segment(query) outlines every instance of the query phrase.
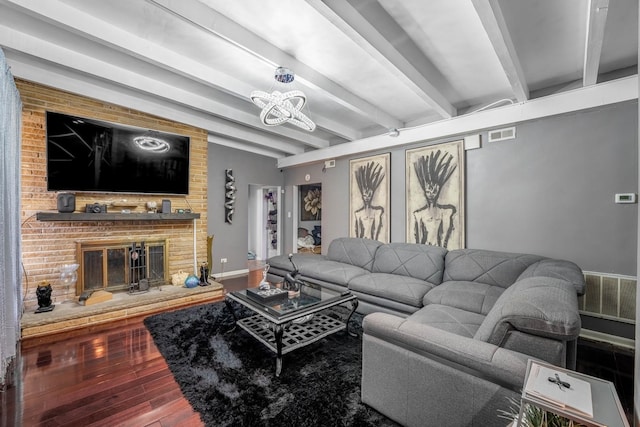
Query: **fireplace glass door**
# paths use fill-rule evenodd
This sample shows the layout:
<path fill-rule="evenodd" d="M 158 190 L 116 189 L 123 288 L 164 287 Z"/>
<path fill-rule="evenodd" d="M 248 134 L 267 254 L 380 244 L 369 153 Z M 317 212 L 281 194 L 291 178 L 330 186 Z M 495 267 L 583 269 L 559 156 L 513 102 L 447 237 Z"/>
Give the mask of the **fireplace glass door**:
<path fill-rule="evenodd" d="M 80 263 L 79 279 L 77 283 L 77 295 L 86 290 L 101 290 L 116 291 L 129 289 L 130 284 L 144 278 L 148 279 L 150 283 L 155 285 L 162 284 L 168 281 L 167 272 L 167 241 L 156 241 L 152 242 L 84 242 L 78 243 L 78 247 Z M 140 264 L 133 261 L 130 256 L 132 248 L 136 249 L 139 254 L 142 249 L 142 256 L 134 257 L 136 259 L 143 258 L 147 261 L 140 272 Z"/>

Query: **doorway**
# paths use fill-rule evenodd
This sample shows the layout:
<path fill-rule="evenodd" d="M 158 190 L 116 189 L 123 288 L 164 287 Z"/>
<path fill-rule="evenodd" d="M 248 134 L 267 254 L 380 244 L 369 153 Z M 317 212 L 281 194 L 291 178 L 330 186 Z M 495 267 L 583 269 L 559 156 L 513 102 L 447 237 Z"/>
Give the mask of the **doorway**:
<path fill-rule="evenodd" d="M 247 254 L 249 260 L 265 260 L 271 257 L 281 254 L 281 249 L 282 245 L 281 238 L 282 233 L 281 216 L 281 188 L 278 186 L 269 186 L 249 184 L 248 222 L 249 226 L 248 235 L 248 249 Z"/>
<path fill-rule="evenodd" d="M 321 253 L 321 232 L 322 210 L 322 183 L 300 185 L 294 187 L 294 205 L 297 211 L 294 217 L 294 252 Z"/>

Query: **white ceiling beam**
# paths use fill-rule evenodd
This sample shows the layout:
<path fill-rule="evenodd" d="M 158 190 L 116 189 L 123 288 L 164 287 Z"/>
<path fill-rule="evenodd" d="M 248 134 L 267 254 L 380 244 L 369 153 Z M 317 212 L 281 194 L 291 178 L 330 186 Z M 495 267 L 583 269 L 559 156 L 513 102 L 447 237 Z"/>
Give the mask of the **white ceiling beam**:
<path fill-rule="evenodd" d="M 103 20 L 98 17 L 84 12 L 58 0 L 48 0 L 44 2 L 36 0 L 4 0 L 26 11 L 30 14 L 66 30 L 70 29 L 74 32 L 80 33 L 85 37 L 99 43 L 141 59 L 147 62 L 197 80 L 204 84 L 213 86 L 213 82 L 223 90 L 231 94 L 244 93 L 249 94 L 254 88 L 234 77 L 202 64 L 188 57 L 151 42 Z M 165 64 L 172 64 L 171 68 Z"/>
<path fill-rule="evenodd" d="M 240 48 L 275 68 L 284 64 L 296 73 L 296 79 L 307 86 L 324 91 L 331 100 L 347 109 L 370 119 L 381 126 L 388 128 L 402 127 L 402 122 L 379 108 L 350 92 L 286 52 L 271 44 L 225 16 L 196 0 L 146 0 L 168 11 L 203 30 L 215 35 Z M 359 138 L 351 129 L 334 122 L 327 121 L 325 125 L 321 118 L 316 118 L 317 125 L 341 137 L 351 140 Z"/>
<path fill-rule="evenodd" d="M 529 91 L 525 76 L 519 60 L 503 15 L 498 0 L 471 0 L 479 17 L 487 35 L 502 66 L 505 74 L 511 86 L 517 101 L 523 102 L 529 99 Z"/>
<path fill-rule="evenodd" d="M 431 140 L 460 136 L 507 125 L 619 103 L 638 99 L 638 75 L 633 76 L 585 87 L 570 91 L 535 99 L 525 102 L 483 111 L 436 122 L 421 126 L 401 130 L 399 136 L 393 137 L 386 134 L 380 135 L 284 158 L 278 160 L 278 167 L 283 168 L 324 161 L 330 159 L 362 154 L 379 150 L 384 150 L 423 141 L 426 145 Z"/>
<path fill-rule="evenodd" d="M 68 68 L 109 81 L 115 82 L 119 85 L 142 91 L 206 112 L 222 116 L 233 121 L 244 123 L 254 127 L 260 127 L 261 122 L 255 114 L 233 108 L 221 102 L 158 80 L 151 79 L 131 70 L 132 67 L 123 67 L 116 65 L 112 62 L 101 61 L 91 56 L 85 55 L 63 47 L 59 44 L 33 37 L 10 28 L 0 25 L 0 39 L 4 40 L 4 47 Z M 47 66 L 43 64 L 43 70 Z"/>
<path fill-rule="evenodd" d="M 609 0 L 588 0 L 588 7 L 585 44 L 583 75 L 583 85 L 586 86 L 596 84 L 597 80 L 603 43 L 609 4 Z"/>
<path fill-rule="evenodd" d="M 256 154 L 277 159 L 283 157 L 283 153 L 276 152 L 272 150 L 265 149 L 261 147 L 257 147 L 244 141 L 238 141 L 221 136 L 209 133 L 208 138 L 208 142 L 214 144 L 252 153 L 252 154 Z M 274 168 L 276 165 L 274 161 Z"/>
<path fill-rule="evenodd" d="M 377 27 L 384 27 L 384 24 L 378 23 L 374 25 L 346 0 L 305 0 L 336 27 L 366 51 L 382 65 L 395 74 L 443 118 L 449 118 L 456 115 L 456 109 L 437 88 L 416 66 L 415 59 L 406 56 L 395 46 L 381 34 Z M 377 15 L 378 20 L 387 20 L 387 25 L 398 25 L 386 12 Z M 421 59 L 423 63 L 426 58 Z"/>
<path fill-rule="evenodd" d="M 81 73 L 115 83 L 119 87 L 127 88 L 140 92 L 144 92 L 156 97 L 165 99 L 205 113 L 223 117 L 228 120 L 259 129 L 263 127 L 256 115 L 240 110 L 235 109 L 214 100 L 157 80 L 150 79 L 121 67 L 66 49 L 57 44 L 48 42 L 0 25 L 0 39 L 4 40 L 4 46 L 9 49 L 42 59 L 50 63 L 38 61 L 38 66 L 42 69 L 41 74 L 46 75 L 49 67 L 71 68 Z M 287 137 L 287 133 L 296 134 L 293 130 L 283 128 L 279 138 L 274 135 L 274 140 L 268 139 L 266 142 L 270 148 L 275 140 L 279 141 Z M 289 143 L 288 148 L 293 149 L 293 145 Z M 323 147 L 330 145 L 326 142 Z"/>
<path fill-rule="evenodd" d="M 205 85 L 236 95 L 251 92 L 253 88 L 241 81 L 204 65 L 185 56 L 136 36 L 117 27 L 56 0 L 49 0 L 45 2 L 30 0 L 6 0 L 14 5 L 27 10 L 41 19 L 51 22 L 64 29 L 72 29 L 101 44 L 132 55 L 137 58 Z M 313 148 L 322 148 L 330 145 L 326 140 L 313 134 L 286 126 L 281 126 L 277 128 L 266 128 L 258 119 L 258 109 L 256 115 L 240 121 L 263 131 L 281 135 L 286 138 L 294 139 Z M 221 103 L 222 108 L 215 108 L 217 103 L 211 102 L 209 112 L 232 120 L 236 119 L 227 116 L 230 110 Z M 127 68 L 126 57 L 120 68 Z M 18 38 L 14 35 L 9 35 L 9 40 Z M 175 64 L 169 69 L 167 64 Z M 117 84 L 121 83 L 116 79 L 112 78 Z M 74 52 L 69 48 L 70 53 Z"/>
<path fill-rule="evenodd" d="M 90 76 L 78 73 L 73 70 L 53 67 L 47 69 L 43 68 L 40 60 L 35 60 L 19 52 L 15 52 L 10 49 L 4 49 L 5 55 L 10 66 L 12 74 L 16 77 L 84 96 L 176 121 L 212 132 L 228 135 L 233 139 L 245 140 L 254 145 L 268 147 L 278 152 L 290 154 L 301 154 L 305 150 L 298 144 L 288 142 L 283 138 L 266 134 L 227 120 L 141 92 L 123 87 L 118 87 L 109 82 L 105 82 Z"/>

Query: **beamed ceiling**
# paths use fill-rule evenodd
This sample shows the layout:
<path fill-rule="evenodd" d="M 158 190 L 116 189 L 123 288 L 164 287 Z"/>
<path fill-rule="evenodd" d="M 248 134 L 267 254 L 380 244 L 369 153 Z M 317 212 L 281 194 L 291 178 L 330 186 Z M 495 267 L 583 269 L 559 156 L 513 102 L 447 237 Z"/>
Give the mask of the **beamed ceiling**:
<path fill-rule="evenodd" d="M 553 114 L 559 104 L 561 113 L 599 104 L 637 98 L 638 0 L 151 0 L 0 0 L 0 42 L 14 76 L 187 123 L 208 130 L 210 142 L 274 157 L 281 168 L 408 142 L 417 136 L 404 137 L 405 132 L 421 128 L 420 139 L 474 131 L 490 125 Z M 311 133 L 289 124 L 267 127 L 260 122 L 260 110 L 248 97 L 253 90 L 269 91 L 275 88 L 274 71 L 279 65 L 292 69 L 297 77 L 286 87 L 303 91 L 309 100 L 303 110 L 318 126 Z M 400 137 L 392 139 L 386 134 L 392 129 L 401 129 Z"/>

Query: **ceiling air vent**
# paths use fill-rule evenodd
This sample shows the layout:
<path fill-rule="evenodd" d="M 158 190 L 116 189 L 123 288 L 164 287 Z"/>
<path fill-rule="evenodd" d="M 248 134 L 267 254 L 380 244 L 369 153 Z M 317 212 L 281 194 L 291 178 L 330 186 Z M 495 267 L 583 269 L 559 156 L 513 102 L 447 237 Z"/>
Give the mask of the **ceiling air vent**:
<path fill-rule="evenodd" d="M 488 142 L 494 142 L 512 139 L 515 139 L 516 133 L 516 127 L 505 128 L 496 130 L 488 131 Z"/>

